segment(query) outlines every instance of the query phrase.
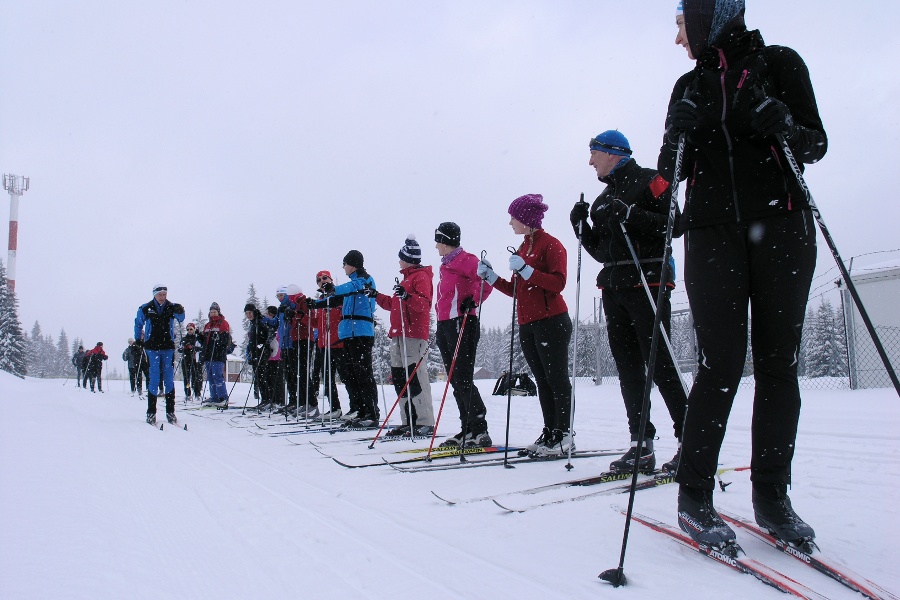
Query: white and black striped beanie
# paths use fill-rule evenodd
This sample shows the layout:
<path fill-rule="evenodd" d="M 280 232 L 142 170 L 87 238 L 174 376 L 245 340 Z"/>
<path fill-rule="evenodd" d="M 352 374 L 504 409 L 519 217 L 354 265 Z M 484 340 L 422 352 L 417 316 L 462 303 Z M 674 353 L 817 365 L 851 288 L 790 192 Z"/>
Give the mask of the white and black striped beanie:
<path fill-rule="evenodd" d="M 421 263 L 421 250 L 420 246 L 416 240 L 414 234 L 409 234 L 406 239 L 404 244 L 399 251 L 398 256 L 404 262 L 417 265 Z"/>

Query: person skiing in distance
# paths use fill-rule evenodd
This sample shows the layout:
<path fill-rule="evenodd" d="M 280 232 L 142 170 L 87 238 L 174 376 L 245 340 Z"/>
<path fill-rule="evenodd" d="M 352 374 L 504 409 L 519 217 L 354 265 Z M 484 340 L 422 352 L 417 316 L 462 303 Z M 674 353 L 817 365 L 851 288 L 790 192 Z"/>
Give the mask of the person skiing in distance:
<path fill-rule="evenodd" d="M 153 298 L 138 308 L 134 323 L 134 343 L 145 350 L 149 365 L 147 422 L 156 425 L 157 395 L 162 381 L 166 405 L 166 417 L 169 423 L 178 424 L 175 414 L 174 367 L 173 363 L 175 346 L 174 337 L 175 320 L 182 323 L 186 315 L 182 305 L 170 302 L 167 298 L 167 287 L 158 283 L 153 288 Z"/>
<path fill-rule="evenodd" d="M 632 446 L 625 455 L 611 463 L 610 470 L 622 472 L 632 472 L 636 459 L 642 472 L 652 472 L 657 464 L 653 444 L 657 431 L 648 414 L 640 456 L 637 457 L 642 407 L 655 315 L 628 245 L 629 239 L 655 302 L 658 297 L 671 192 L 670 184 L 654 170 L 640 167 L 633 157 L 628 139 L 620 131 L 608 130 L 591 139 L 589 164 L 595 169 L 598 179 L 607 186 L 590 206 L 585 202 L 576 203 L 569 216 L 577 238 L 580 233 L 584 249 L 603 266 L 597 277 L 597 287 L 602 290 L 602 304 L 607 323 L 606 332 L 619 377 L 619 383 L 626 410 Z M 673 458 L 661 466 L 662 471 L 674 473 L 679 461 L 686 397 L 678 371 L 665 344 L 661 340 L 657 347 L 653 377 L 672 419 L 678 450 Z M 671 305 L 670 300 L 675 278 L 674 268 L 669 268 L 664 285 L 664 296 L 659 308 L 665 332 L 670 333 Z"/>
<path fill-rule="evenodd" d="M 95 381 L 97 389 L 102 393 L 102 370 L 103 362 L 108 358 L 104 351 L 102 342 L 97 342 L 96 346 L 85 354 L 86 364 L 85 375 L 85 379 L 90 381 L 90 390 L 95 393 Z"/>
<path fill-rule="evenodd" d="M 84 347 L 80 345 L 75 353 L 74 353 L 71 361 L 76 370 L 76 381 L 77 387 L 82 388 L 82 379 L 84 375 L 84 371 L 83 367 L 85 352 Z"/>
<path fill-rule="evenodd" d="M 202 366 L 199 360 L 202 349 L 202 342 L 198 334 L 195 323 L 191 322 L 186 325 L 186 332 L 182 337 L 178 351 L 182 354 L 181 365 L 184 389 L 186 399 L 191 398 L 192 392 L 195 398 L 200 399 L 203 387 L 203 377 Z"/>
<path fill-rule="evenodd" d="M 342 310 L 342 297 L 326 296 L 322 289 L 323 284 L 334 284 L 330 271 L 322 270 L 316 274 L 316 298 L 306 298 L 311 311 L 311 318 L 317 333 L 316 338 L 316 353 L 313 369 L 312 384 L 317 390 L 322 377 L 326 380 L 327 389 L 325 395 L 329 398 L 330 404 L 329 410 L 321 415 L 325 419 L 343 418 L 336 382 L 336 374 L 340 376 L 341 381 L 346 381 L 349 375 L 344 371 L 343 350 L 344 345 L 339 336 L 339 328 Z M 351 404 L 348 413 L 351 421 L 358 413 L 358 407 Z"/>
<path fill-rule="evenodd" d="M 487 282 L 483 284 L 477 273 L 479 258 L 461 248 L 461 228 L 454 222 L 442 222 L 435 231 L 435 246 L 441 258 L 435 305 L 437 318 L 436 331 L 436 341 L 446 371 L 449 372 L 455 356 L 456 361 L 450 381 L 460 415 L 461 431 L 443 442 L 440 446 L 475 446 L 486 447 L 492 444 L 486 419 L 487 410 L 479 391 L 474 384 L 474 368 L 477 345 L 480 338 L 480 326 L 476 312 L 479 297 L 482 302 L 491 294 L 492 288 Z M 466 313 L 464 330 L 460 339 L 460 330 Z M 458 339 L 460 348 L 456 353 Z"/>
<path fill-rule="evenodd" d="M 377 307 L 375 300 L 369 296 L 376 294 L 376 283 L 364 267 L 364 257 L 359 250 L 350 250 L 343 259 L 343 270 L 349 278 L 349 282 L 336 286 L 328 281 L 322 284 L 324 294 L 342 298 L 342 316 L 338 329 L 339 338 L 344 344 L 342 361 L 347 378 L 343 380 L 352 404 L 359 408 L 356 418 L 346 421 L 346 426 L 352 428 L 368 428 L 377 427 L 380 421 L 377 384 L 374 376 L 372 352 L 374 345 L 374 313 Z"/>
<path fill-rule="evenodd" d="M 570 428 L 571 384 L 569 378 L 568 349 L 573 327 L 562 293 L 567 281 L 567 253 L 563 244 L 542 228 L 543 215 L 548 209 L 541 194 L 527 194 L 517 198 L 509 205 L 510 225 L 515 234 L 524 236 L 523 242 L 509 260 L 509 266 L 513 273 L 509 281 L 496 274 L 487 260 L 482 260 L 478 267 L 478 274 L 502 294 L 513 296 L 513 278 L 519 278 L 515 285 L 520 344 L 524 356 L 534 376 L 544 421 L 543 432 L 527 450 L 534 456 L 543 457 L 561 456 L 575 450 L 574 435 Z"/>
<path fill-rule="evenodd" d="M 378 293 L 374 296 L 378 306 L 390 312 L 390 356 L 391 374 L 394 386 L 399 396 L 419 361 L 427 354 L 433 291 L 433 272 L 431 267 L 421 265 L 421 249 L 414 235 L 409 234 L 398 254 L 400 271 L 404 279 L 393 287 L 394 296 Z M 433 436 L 435 421 L 431 388 L 426 366 L 418 369 L 404 394 L 405 401 L 400 407 L 401 425 L 387 432 L 387 436 L 392 437 L 412 434 L 416 436 Z M 411 411 L 413 422 L 408 422 Z M 406 404 L 411 401 L 412 409 Z"/>
<path fill-rule="evenodd" d="M 123 351 L 122 358 L 126 363 L 129 374 L 129 379 L 132 395 L 136 392 L 142 396 L 142 391 L 144 375 L 148 368 L 147 362 L 142 347 L 135 344 L 134 338 L 128 338 L 128 347 Z"/>
<path fill-rule="evenodd" d="M 678 79 L 672 92 L 658 164 L 660 173 L 669 180 L 674 178 L 681 135 L 686 141 L 679 178 L 686 179 L 686 198 L 679 226 L 685 237 L 685 280 L 697 337 L 699 366 L 687 403 L 681 461 L 677 471 L 679 526 L 696 541 L 715 546 L 731 546 L 736 536 L 712 506 L 716 468 L 730 410 L 744 368 L 748 335 L 748 304 L 752 323 L 752 348 L 755 388 L 752 423 L 752 500 L 756 521 L 788 544 L 810 544 L 816 533 L 796 513 L 787 494 L 801 404 L 797 361 L 806 306 L 816 259 L 815 224 L 805 192 L 790 169 L 781 144 L 785 142 L 798 162 L 812 164 L 824 157 L 828 141 L 819 115 L 807 66 L 793 49 L 765 44 L 759 32 L 746 29 L 743 0 L 682 0 L 677 11 L 675 43 L 685 48 L 696 67 Z"/>
<path fill-rule="evenodd" d="M 207 379 L 210 393 L 209 399 L 202 404 L 223 408 L 228 406 L 228 392 L 225 380 L 225 370 L 228 355 L 234 348 L 229 324 L 221 313 L 218 303 L 214 302 L 209 307 L 208 320 L 202 333 L 203 340 L 202 344 L 203 348 L 201 360 L 206 366 Z"/>

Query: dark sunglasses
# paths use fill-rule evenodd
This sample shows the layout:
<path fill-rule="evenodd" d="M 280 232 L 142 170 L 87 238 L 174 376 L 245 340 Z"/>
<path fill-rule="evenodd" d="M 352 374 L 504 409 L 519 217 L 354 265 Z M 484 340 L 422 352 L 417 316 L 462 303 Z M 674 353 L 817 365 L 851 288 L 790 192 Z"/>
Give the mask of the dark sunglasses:
<path fill-rule="evenodd" d="M 327 276 L 323 276 L 321 277 L 317 277 L 317 280 L 316 278 L 317 283 L 331 280 L 331 278 Z"/>

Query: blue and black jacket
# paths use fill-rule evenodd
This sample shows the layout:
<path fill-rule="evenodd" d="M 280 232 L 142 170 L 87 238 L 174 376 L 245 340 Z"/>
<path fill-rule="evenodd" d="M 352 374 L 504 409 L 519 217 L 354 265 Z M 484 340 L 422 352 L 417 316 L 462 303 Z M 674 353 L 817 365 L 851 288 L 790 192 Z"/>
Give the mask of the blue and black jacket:
<path fill-rule="evenodd" d="M 147 350 L 175 350 L 175 328 L 174 324 L 176 320 L 180 323 L 184 321 L 185 315 L 183 311 L 176 313 L 174 304 L 167 300 L 161 305 L 153 299 L 138 308 L 134 323 L 134 339 L 143 340 L 144 346 Z"/>

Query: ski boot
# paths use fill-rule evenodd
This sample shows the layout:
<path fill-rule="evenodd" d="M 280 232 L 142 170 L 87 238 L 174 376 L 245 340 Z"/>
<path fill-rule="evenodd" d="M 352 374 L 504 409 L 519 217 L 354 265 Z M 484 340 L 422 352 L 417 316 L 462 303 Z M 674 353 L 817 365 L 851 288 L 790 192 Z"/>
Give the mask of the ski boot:
<path fill-rule="evenodd" d="M 656 462 L 653 446 L 653 440 L 648 438 L 644 440 L 641 451 L 641 455 L 638 459 L 638 469 L 640 473 L 649 474 L 654 471 Z M 631 447 L 622 457 L 614 461 L 610 465 L 610 470 L 616 472 L 630 472 L 633 470 L 637 453 L 638 442 L 636 440 L 631 442 Z"/>
<path fill-rule="evenodd" d="M 732 557 L 736 557 L 740 548 L 736 542 L 736 534 L 717 513 L 713 505 L 713 491 L 691 488 L 680 484 L 678 496 L 678 519 L 679 527 L 697 543 L 712 547 Z"/>
<path fill-rule="evenodd" d="M 787 494 L 787 485 L 783 483 L 753 483 L 752 501 L 756 522 L 763 528 L 767 530 L 775 537 L 807 553 L 812 552 L 816 546 L 814 542 L 815 534 L 814 530 L 797 515 Z"/>

